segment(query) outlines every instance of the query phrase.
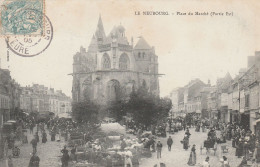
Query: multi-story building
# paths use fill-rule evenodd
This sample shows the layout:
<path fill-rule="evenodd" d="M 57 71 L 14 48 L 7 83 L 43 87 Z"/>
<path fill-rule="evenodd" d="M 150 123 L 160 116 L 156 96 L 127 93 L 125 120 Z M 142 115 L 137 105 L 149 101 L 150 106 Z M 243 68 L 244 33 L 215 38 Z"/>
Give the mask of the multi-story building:
<path fill-rule="evenodd" d="M 10 88 L 9 84 L 11 79 L 10 72 L 8 70 L 0 69 L 0 126 L 2 126 L 4 122 L 5 122 L 10 119 L 10 99 L 9 90 Z"/>
<path fill-rule="evenodd" d="M 54 91 L 54 89 L 53 88 L 47 89 L 49 88 L 42 85 L 34 84 L 31 86 L 27 86 L 22 88 L 22 92 L 21 99 L 20 98 L 21 103 L 20 105 L 22 110 L 29 113 L 32 112 L 38 112 L 41 114 L 45 114 L 49 112 L 53 112 L 54 114 L 59 116 L 60 114 L 65 113 L 70 113 L 71 111 L 71 98 L 67 96 L 60 90 Z"/>
<path fill-rule="evenodd" d="M 199 116 L 201 113 L 201 93 L 202 89 L 207 85 L 200 80 L 199 79 L 195 79 L 195 80 L 190 81 L 190 83 L 184 87 L 184 103 L 185 111 L 188 113 L 194 113 L 194 112 L 198 114 Z"/>
<path fill-rule="evenodd" d="M 228 73 L 222 78 L 217 79 L 216 86 L 217 90 L 216 88 L 218 98 L 217 103 L 219 103 L 218 105 L 219 117 L 220 121 L 223 122 L 228 123 L 230 120 L 230 114 L 228 110 L 228 95 L 229 87 L 232 81 L 232 78 L 230 74 Z"/>
<path fill-rule="evenodd" d="M 217 88 L 215 86 L 211 86 L 211 85 L 209 80 L 207 86 L 203 87 L 203 89 L 201 91 L 201 102 L 200 100 L 201 105 L 199 106 L 201 106 L 200 111 L 201 109 L 201 118 L 208 118 L 206 119 L 210 118 L 210 114 L 208 110 L 208 97 L 211 92 L 215 92 L 213 91 Z"/>
<path fill-rule="evenodd" d="M 251 57 L 253 56 L 248 57 L 248 68 L 245 70 L 240 71 L 239 76 L 236 83 L 238 86 L 239 92 L 238 90 L 239 108 L 238 107 L 239 114 L 239 120 L 242 126 L 245 128 L 252 129 L 250 130 L 255 131 L 255 123 L 256 121 L 259 117 L 259 90 L 260 70 L 260 52 L 255 52 L 255 56 Z"/>
<path fill-rule="evenodd" d="M 10 71 L 5 69 L 0 69 L 0 125 L 4 124 L 2 123 L 10 119 L 15 119 L 16 113 L 20 112 L 19 111 L 20 105 L 20 85 L 17 83 L 11 78 Z"/>
<path fill-rule="evenodd" d="M 170 94 L 170 98 L 172 101 L 173 106 L 172 111 L 176 113 L 176 115 L 184 116 L 184 114 L 191 113 L 196 113 L 196 115 L 200 116 L 204 117 L 202 118 L 208 117 L 207 108 L 207 98 L 208 94 L 212 89 L 210 82 L 206 84 L 201 81 L 202 80 L 197 79 L 190 81 L 187 85 L 181 88 L 174 89 Z"/>
<path fill-rule="evenodd" d="M 127 99 L 132 91 L 141 87 L 145 87 L 152 93 L 159 96 L 158 63 L 158 57 L 155 53 L 155 49 L 149 45 L 143 37 L 141 37 L 134 47 L 133 40 L 129 43 L 127 38 L 125 35 L 125 28 L 121 25 L 115 26 L 111 32 L 107 35 L 105 33 L 102 21 L 100 16 L 96 31 L 87 50 L 85 48 L 81 47 L 80 51 L 74 55 L 73 70 L 73 80 L 72 93 L 73 101 L 76 102 L 87 100 L 97 101 L 100 104 L 105 104 L 108 102 L 120 99 Z"/>
<path fill-rule="evenodd" d="M 4 142 L 2 134 L 3 134 L 2 131 L 3 124 L 7 121 L 11 119 L 15 119 L 16 114 L 19 112 L 19 108 L 20 90 L 20 86 L 11 78 L 10 71 L 6 69 L 1 69 L 0 67 L 0 159 L 3 158 L 4 154 L 4 148 L 3 150 L 4 144 Z"/>
<path fill-rule="evenodd" d="M 209 92 L 207 100 L 207 104 L 208 108 L 209 118 L 213 121 L 217 122 L 218 121 L 220 116 L 219 115 L 219 109 L 218 111 L 219 107 L 218 98 L 217 88 L 215 86 L 215 89 L 213 89 Z"/>
<path fill-rule="evenodd" d="M 184 101 L 183 100 L 184 95 L 183 97 L 184 88 L 177 88 L 173 90 L 172 91 L 170 94 L 169 98 L 171 99 L 172 103 L 172 110 L 171 108 L 172 113 L 175 117 L 179 116 L 183 116 L 184 112 L 183 113 L 183 108 L 180 108 L 180 103 Z"/>

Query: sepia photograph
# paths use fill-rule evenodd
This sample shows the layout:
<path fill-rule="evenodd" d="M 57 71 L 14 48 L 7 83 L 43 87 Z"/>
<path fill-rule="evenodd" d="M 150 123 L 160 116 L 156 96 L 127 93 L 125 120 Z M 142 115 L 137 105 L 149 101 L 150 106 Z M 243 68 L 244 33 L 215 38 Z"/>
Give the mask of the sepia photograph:
<path fill-rule="evenodd" d="M 190 167 L 260 167 L 260 1 L 255 0 L 93 0 L 0 0 L 0 167 Z"/>

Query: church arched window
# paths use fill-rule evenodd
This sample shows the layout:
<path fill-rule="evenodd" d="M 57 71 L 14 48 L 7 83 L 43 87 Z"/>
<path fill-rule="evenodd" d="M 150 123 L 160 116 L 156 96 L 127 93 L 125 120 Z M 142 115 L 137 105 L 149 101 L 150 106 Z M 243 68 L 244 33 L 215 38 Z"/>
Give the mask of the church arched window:
<path fill-rule="evenodd" d="M 110 69 L 111 68 L 111 64 L 110 59 L 108 55 L 108 54 L 105 53 L 102 58 L 102 69 Z"/>
<path fill-rule="evenodd" d="M 138 57 L 140 60 L 141 56 L 141 52 L 138 52 Z"/>
<path fill-rule="evenodd" d="M 122 54 L 120 57 L 119 62 L 119 69 L 124 70 L 130 69 L 129 68 L 129 64 L 130 64 L 128 56 L 126 54 Z"/>
<path fill-rule="evenodd" d="M 113 101 L 118 100 L 120 92 L 120 85 L 119 81 L 115 80 L 110 80 L 107 84 L 107 97 L 109 101 Z"/>

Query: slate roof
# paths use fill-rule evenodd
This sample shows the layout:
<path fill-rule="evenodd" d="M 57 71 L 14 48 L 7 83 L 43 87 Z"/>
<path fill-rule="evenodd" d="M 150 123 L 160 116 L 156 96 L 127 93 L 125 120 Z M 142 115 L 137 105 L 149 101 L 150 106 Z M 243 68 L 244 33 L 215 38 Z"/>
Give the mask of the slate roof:
<path fill-rule="evenodd" d="M 147 50 L 151 49 L 151 47 L 142 36 L 141 36 L 134 48 L 135 49 L 147 49 Z"/>

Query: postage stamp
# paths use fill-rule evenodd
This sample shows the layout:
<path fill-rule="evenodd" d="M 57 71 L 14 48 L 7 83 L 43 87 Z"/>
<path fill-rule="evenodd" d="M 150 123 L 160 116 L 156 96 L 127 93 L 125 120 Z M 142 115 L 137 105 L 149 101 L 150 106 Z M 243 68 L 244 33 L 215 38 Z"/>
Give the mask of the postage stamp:
<path fill-rule="evenodd" d="M 6 42 L 9 49 L 16 54 L 20 56 L 27 57 L 32 57 L 40 54 L 46 50 L 49 46 L 53 38 L 53 27 L 49 18 L 45 15 L 43 15 L 44 19 L 43 18 L 45 27 L 43 33 L 43 35 L 39 36 L 26 35 L 22 36 L 17 35 L 19 36 L 13 35 L 15 36 L 10 36 L 6 37 Z"/>
<path fill-rule="evenodd" d="M 43 14 L 44 16 L 44 0 L 4 0 L 2 4 L 1 3 L 0 18 L 0 31 L 1 35 L 5 36 L 20 35 L 43 35 L 44 29 L 45 27 Z"/>

